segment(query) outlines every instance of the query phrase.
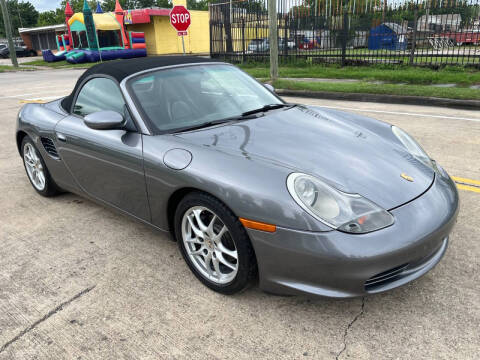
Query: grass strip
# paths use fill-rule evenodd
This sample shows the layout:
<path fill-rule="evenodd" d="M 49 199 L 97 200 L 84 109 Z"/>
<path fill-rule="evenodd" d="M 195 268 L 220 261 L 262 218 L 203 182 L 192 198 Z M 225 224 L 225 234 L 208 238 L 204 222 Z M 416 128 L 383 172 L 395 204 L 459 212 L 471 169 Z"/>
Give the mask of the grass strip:
<path fill-rule="evenodd" d="M 60 68 L 64 69 L 71 68 L 89 68 L 99 63 L 89 63 L 73 64 L 69 63 L 66 61 L 51 62 L 47 62 L 43 60 L 33 60 L 35 61 L 31 61 L 23 63 L 22 65 L 37 66 L 43 66 L 53 68 Z"/>
<path fill-rule="evenodd" d="M 279 77 L 288 78 L 320 78 L 343 79 L 356 79 L 366 81 L 382 81 L 392 83 L 400 83 L 424 85 L 435 84 L 456 84 L 460 86 L 467 86 L 475 84 L 480 84 L 480 71 L 470 68 L 449 66 L 438 70 L 427 68 L 387 65 L 355 66 L 349 66 L 342 68 L 337 66 L 315 65 L 298 65 L 292 66 L 281 66 L 279 69 Z M 268 65 L 250 65 L 239 65 L 248 73 L 257 78 L 269 78 L 269 70 Z"/>
<path fill-rule="evenodd" d="M 334 83 L 312 82 L 300 82 L 289 80 L 285 80 L 279 79 L 273 83 L 275 88 L 280 89 L 298 90 L 321 91 L 335 92 L 354 93 L 381 94 L 409 96 L 433 97 L 442 98 L 470 100 L 480 100 L 480 91 L 468 88 L 443 88 L 421 85 L 376 84 L 367 82 L 349 83 Z"/>
<path fill-rule="evenodd" d="M 9 71 L 15 71 L 22 70 L 22 68 L 16 68 L 10 65 L 0 65 L 0 72 Z"/>

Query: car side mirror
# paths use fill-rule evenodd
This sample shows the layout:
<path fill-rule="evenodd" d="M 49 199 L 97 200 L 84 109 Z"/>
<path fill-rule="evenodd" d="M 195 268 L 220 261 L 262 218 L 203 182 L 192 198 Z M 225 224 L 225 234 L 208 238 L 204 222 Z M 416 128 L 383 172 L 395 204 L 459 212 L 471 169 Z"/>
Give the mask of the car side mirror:
<path fill-rule="evenodd" d="M 84 117 L 84 123 L 90 128 L 98 130 L 105 130 L 122 129 L 125 125 L 125 121 L 124 116 L 117 112 L 113 111 L 98 111 L 100 112 L 95 112 L 88 115 Z"/>
<path fill-rule="evenodd" d="M 267 83 L 265 83 L 264 86 L 270 91 L 274 93 L 275 92 L 275 88 L 271 85 Z"/>

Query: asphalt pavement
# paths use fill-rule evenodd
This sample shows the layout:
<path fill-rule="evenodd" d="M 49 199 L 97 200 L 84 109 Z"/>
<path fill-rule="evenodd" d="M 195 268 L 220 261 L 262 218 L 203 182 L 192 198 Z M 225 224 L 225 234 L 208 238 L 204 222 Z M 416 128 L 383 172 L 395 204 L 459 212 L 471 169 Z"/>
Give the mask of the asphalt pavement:
<path fill-rule="evenodd" d="M 47 199 L 37 195 L 28 181 L 15 144 L 14 127 L 16 114 L 24 101 L 49 100 L 68 94 L 83 70 L 46 70 L 0 74 L 0 201 L 2 213 L 0 220 L 0 359 L 210 359 L 214 358 L 229 359 L 336 359 L 477 359 L 480 351 L 480 231 L 480 194 L 473 185 L 460 190 L 461 210 L 444 259 L 427 275 L 408 285 L 383 294 L 362 298 L 339 300 L 273 296 L 254 288 L 235 296 L 227 297 L 208 290 L 188 270 L 175 244 L 153 229 L 70 193 Z M 295 98 L 287 98 L 291 102 L 322 105 L 377 118 L 399 126 L 413 135 L 435 159 L 457 178 L 480 180 L 480 112 L 424 106 L 395 105 Z"/>

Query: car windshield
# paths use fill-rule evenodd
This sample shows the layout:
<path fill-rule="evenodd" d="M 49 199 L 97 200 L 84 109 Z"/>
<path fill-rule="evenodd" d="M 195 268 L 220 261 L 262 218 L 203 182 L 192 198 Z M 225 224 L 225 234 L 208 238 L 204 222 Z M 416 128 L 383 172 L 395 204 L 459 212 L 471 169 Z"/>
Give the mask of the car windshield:
<path fill-rule="evenodd" d="M 128 88 L 146 118 L 158 132 L 167 132 L 175 130 L 193 128 L 227 119 L 239 117 L 248 112 L 268 106 L 283 105 L 282 101 L 262 85 L 245 73 L 233 66 L 220 64 L 209 64 L 205 65 L 196 65 L 159 70 L 132 78 L 128 84 Z"/>

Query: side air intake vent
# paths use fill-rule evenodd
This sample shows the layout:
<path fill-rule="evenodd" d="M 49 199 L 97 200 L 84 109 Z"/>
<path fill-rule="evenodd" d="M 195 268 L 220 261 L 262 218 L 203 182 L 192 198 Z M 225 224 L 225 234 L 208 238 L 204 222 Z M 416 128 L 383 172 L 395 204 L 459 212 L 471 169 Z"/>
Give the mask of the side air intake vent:
<path fill-rule="evenodd" d="M 55 145 L 51 139 L 49 138 L 42 137 L 41 140 L 42 143 L 47 153 L 51 156 L 56 159 L 59 159 L 59 156 L 56 148 Z"/>
<path fill-rule="evenodd" d="M 402 272 L 407 268 L 409 264 L 407 263 L 378 274 L 368 279 L 365 283 L 365 288 L 368 292 L 370 290 L 374 290 L 377 288 L 387 284 L 396 280 L 400 277 Z"/>

